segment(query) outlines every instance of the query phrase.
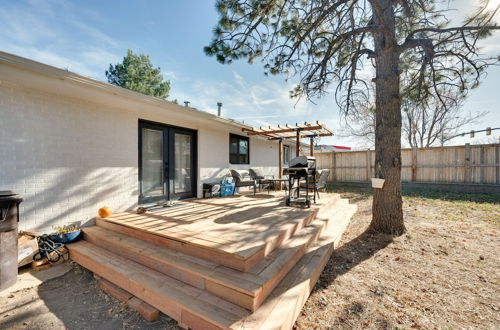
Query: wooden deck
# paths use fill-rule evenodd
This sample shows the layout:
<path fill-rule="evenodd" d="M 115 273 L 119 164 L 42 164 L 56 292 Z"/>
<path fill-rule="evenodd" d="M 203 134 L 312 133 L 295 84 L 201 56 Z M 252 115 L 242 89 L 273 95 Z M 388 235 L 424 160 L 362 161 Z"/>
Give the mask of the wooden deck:
<path fill-rule="evenodd" d="M 84 240 L 68 245 L 70 256 L 73 260 L 102 278 L 178 321 L 181 326 L 194 329 L 288 329 L 292 327 L 313 286 L 357 207 L 335 194 L 322 194 L 318 204 L 310 209 L 291 208 L 284 205 L 284 196 L 282 192 L 274 195 L 239 196 L 182 202 L 177 206 L 139 215 L 132 212 L 121 213 L 105 219 L 97 219 L 96 226 L 83 228 Z"/>
<path fill-rule="evenodd" d="M 99 225 L 114 230 L 119 229 L 126 234 L 131 232 L 115 225 L 124 226 L 134 230 L 159 236 L 157 240 L 164 243 L 167 247 L 199 257 L 206 257 L 208 252 L 210 259 L 228 267 L 243 271 L 247 270 L 272 251 L 282 242 L 306 225 L 315 217 L 319 209 L 333 202 L 339 196 L 335 195 L 326 195 L 310 208 L 293 208 L 285 206 L 283 192 L 272 195 L 265 194 L 232 196 L 223 198 L 205 199 L 198 199 L 185 202 L 179 202 L 177 206 L 162 209 L 144 214 L 137 214 L 133 211 L 116 214 L 106 219 L 98 219 Z"/>

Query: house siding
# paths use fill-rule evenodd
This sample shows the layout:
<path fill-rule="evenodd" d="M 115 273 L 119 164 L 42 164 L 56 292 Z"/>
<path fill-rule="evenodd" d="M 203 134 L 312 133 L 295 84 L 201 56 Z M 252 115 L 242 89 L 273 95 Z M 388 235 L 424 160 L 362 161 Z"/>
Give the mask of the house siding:
<path fill-rule="evenodd" d="M 253 137 L 250 140 L 250 165 L 229 165 L 229 133 L 242 134 L 240 128 L 183 113 L 182 107 L 177 107 L 173 110 L 156 108 L 136 102 L 124 107 L 114 107 L 112 97 L 106 102 L 90 101 L 81 96 L 69 97 L 60 93 L 47 91 L 0 79 L 0 190 L 11 190 L 24 196 L 24 201 L 21 205 L 20 228 L 24 230 L 51 231 L 53 226 L 76 222 L 82 225 L 92 223 L 99 207 L 106 205 L 116 212 L 136 208 L 138 200 L 138 121 L 142 119 L 194 129 L 198 131 L 198 183 L 197 196 L 202 197 L 202 183 L 212 181 L 220 176 L 228 168 L 239 168 L 260 167 L 268 174 L 276 175 L 278 170 L 278 143 Z"/>

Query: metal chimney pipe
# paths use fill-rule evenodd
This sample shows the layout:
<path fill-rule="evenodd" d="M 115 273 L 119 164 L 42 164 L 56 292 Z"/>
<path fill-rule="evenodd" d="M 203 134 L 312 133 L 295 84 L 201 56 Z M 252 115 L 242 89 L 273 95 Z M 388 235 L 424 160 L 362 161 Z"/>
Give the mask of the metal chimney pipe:
<path fill-rule="evenodd" d="M 217 103 L 218 109 L 218 116 L 221 116 L 221 108 L 223 104 L 224 103 L 219 102 Z"/>
<path fill-rule="evenodd" d="M 185 107 L 188 107 L 190 103 L 189 101 L 184 101 Z"/>

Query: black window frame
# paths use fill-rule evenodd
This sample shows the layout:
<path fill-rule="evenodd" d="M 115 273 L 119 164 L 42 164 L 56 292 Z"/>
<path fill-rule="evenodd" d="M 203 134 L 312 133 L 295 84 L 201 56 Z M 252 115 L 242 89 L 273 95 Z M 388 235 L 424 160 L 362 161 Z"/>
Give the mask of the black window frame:
<path fill-rule="evenodd" d="M 229 136 L 229 163 L 232 164 L 237 165 L 241 165 L 250 164 L 250 141 L 249 137 L 230 133 Z M 238 141 L 237 146 L 238 150 L 237 153 L 237 157 L 238 161 L 234 162 L 232 161 L 231 142 L 232 139 L 237 139 Z M 243 140 L 247 141 L 247 152 L 246 157 L 247 161 L 246 162 L 241 160 L 242 153 L 241 155 L 240 150 L 240 141 Z"/>
<path fill-rule="evenodd" d="M 288 164 L 290 161 L 291 151 L 291 147 L 288 145 L 283 145 L 283 162 L 284 164 Z"/>
<path fill-rule="evenodd" d="M 182 199 L 189 198 L 197 197 L 198 177 L 198 131 L 191 129 L 142 119 L 138 119 L 138 124 L 138 189 L 138 205 L 145 205 L 161 201 Z M 163 151 L 165 166 L 163 175 L 165 175 L 164 190 L 164 195 L 152 198 L 142 195 L 142 187 L 141 189 L 143 171 L 142 162 L 142 128 L 149 128 L 158 130 L 162 130 L 167 138 L 166 141 L 164 139 Z M 169 166 L 169 164 L 175 164 L 175 158 L 173 150 L 175 150 L 174 143 L 174 137 L 175 133 L 187 134 L 191 136 L 191 147 L 192 153 L 191 166 L 192 170 L 191 191 L 187 192 L 176 193 L 173 187 L 175 175 L 174 170 L 175 166 Z"/>

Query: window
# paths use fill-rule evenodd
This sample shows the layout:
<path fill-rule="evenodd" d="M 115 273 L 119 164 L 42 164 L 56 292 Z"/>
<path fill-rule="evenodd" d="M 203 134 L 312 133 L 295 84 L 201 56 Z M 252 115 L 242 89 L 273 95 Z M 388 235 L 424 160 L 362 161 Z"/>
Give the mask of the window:
<path fill-rule="evenodd" d="M 283 162 L 284 164 L 288 164 L 290 160 L 290 146 L 286 145 L 284 145 L 283 148 Z"/>
<path fill-rule="evenodd" d="M 249 138 L 247 137 L 237 135 L 233 134 L 230 134 L 230 141 L 229 145 L 230 157 L 230 164 L 249 164 Z"/>

